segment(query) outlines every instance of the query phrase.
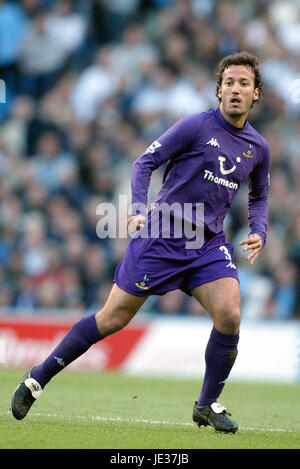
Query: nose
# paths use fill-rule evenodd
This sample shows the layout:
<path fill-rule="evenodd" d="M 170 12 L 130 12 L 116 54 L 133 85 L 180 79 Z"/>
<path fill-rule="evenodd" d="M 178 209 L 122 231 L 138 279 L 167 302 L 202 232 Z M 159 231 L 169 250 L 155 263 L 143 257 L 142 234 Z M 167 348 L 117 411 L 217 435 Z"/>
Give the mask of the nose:
<path fill-rule="evenodd" d="M 239 94 L 240 88 L 238 81 L 237 83 L 236 81 L 233 85 L 232 89 L 232 93 L 235 94 Z"/>

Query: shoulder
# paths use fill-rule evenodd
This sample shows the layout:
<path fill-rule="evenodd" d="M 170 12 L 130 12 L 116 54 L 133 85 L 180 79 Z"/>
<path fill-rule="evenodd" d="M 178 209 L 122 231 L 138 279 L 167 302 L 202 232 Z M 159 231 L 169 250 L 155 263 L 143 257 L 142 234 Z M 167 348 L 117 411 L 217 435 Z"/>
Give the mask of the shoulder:
<path fill-rule="evenodd" d="M 269 146 L 268 142 L 264 136 L 255 129 L 249 123 L 249 130 L 252 134 L 256 142 L 257 146 L 263 150 L 264 151 L 269 150 Z"/>
<path fill-rule="evenodd" d="M 196 136 L 201 130 L 203 127 L 203 123 L 207 124 L 208 119 L 212 118 L 213 116 L 213 110 L 209 110 L 200 113 L 196 113 L 185 116 L 180 118 L 174 125 L 175 126 L 185 132 L 192 136 Z"/>
<path fill-rule="evenodd" d="M 197 125 L 204 123 L 207 119 L 214 118 L 215 114 L 215 110 L 213 109 L 208 109 L 210 110 L 199 112 L 201 113 L 196 113 L 185 116 L 180 119 L 181 121 L 186 122 Z"/>
<path fill-rule="evenodd" d="M 267 163 L 270 159 L 270 150 L 268 142 L 264 136 L 255 129 L 249 124 L 249 129 L 251 132 L 254 142 L 255 140 L 255 145 L 257 148 L 259 152 L 259 161 L 262 162 L 267 161 Z"/>

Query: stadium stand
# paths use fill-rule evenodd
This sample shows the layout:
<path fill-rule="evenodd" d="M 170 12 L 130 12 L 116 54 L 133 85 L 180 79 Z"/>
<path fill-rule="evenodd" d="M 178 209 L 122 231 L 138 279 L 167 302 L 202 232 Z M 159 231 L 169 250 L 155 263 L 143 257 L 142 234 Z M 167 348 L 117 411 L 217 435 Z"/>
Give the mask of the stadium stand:
<path fill-rule="evenodd" d="M 21 311 L 44 308 L 82 310 L 97 310 L 107 297 L 115 267 L 122 258 L 128 239 L 100 239 L 96 232 L 98 205 L 103 202 L 118 203 L 120 193 L 130 195 L 131 164 L 156 138 L 181 116 L 217 106 L 214 72 L 217 63 L 223 56 L 238 50 L 249 50 L 260 57 L 265 87 L 262 100 L 254 107 L 249 117 L 251 124 L 268 139 L 271 151 L 270 221 L 268 239 L 263 253 L 252 268 L 246 263 L 237 242 L 247 233 L 247 186 L 242 188 L 226 221 L 227 237 L 236 245 L 236 261 L 239 265 L 244 318 L 298 318 L 300 312 L 300 0 L 275 0 L 218 1 L 214 0 L 133 0 L 125 2 L 114 0 L 57 1 L 25 0 L 17 2 L 0 0 L 0 77 L 6 83 L 6 102 L 0 105 L 0 307 L 12 306 Z M 162 314 L 206 314 L 194 300 L 177 291 L 161 297 L 149 299 L 144 308 Z M 160 185 L 163 167 L 153 175 L 150 198 L 154 195 Z"/>

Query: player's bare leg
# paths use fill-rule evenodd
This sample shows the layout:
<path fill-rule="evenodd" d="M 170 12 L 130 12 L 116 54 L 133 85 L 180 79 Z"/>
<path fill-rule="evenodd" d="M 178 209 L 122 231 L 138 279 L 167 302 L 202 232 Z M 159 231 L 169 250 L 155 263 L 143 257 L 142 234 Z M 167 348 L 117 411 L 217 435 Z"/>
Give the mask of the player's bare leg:
<path fill-rule="evenodd" d="M 236 334 L 239 332 L 241 313 L 240 288 L 238 280 L 231 277 L 224 277 L 196 287 L 191 292 L 192 294 L 199 302 L 212 318 L 215 329 L 224 334 Z"/>
<path fill-rule="evenodd" d="M 130 321 L 143 304 L 147 298 L 146 296 L 138 296 L 130 294 L 121 289 L 114 283 L 109 296 L 103 308 L 96 313 L 95 317 L 97 326 L 100 333 L 103 338 L 116 332 L 125 327 Z"/>
<path fill-rule="evenodd" d="M 204 425 L 210 425 L 217 431 L 236 433 L 238 425 L 228 417 L 228 413 L 224 407 L 217 402 L 237 356 L 237 346 L 239 338 L 240 314 L 240 291 L 238 281 L 234 278 L 226 277 L 199 286 L 193 289 L 191 293 L 197 299 L 212 318 L 214 326 L 209 340 L 206 349 L 205 355 L 206 367 L 202 390 L 198 400 L 195 404 L 193 411 L 193 419 L 199 426 Z"/>
<path fill-rule="evenodd" d="M 44 387 L 55 375 L 88 350 L 90 346 L 111 334 L 125 327 L 142 305 L 147 297 L 141 297 L 130 294 L 122 290 L 115 283 L 103 308 L 95 314 L 83 317 L 80 321 L 77 321 L 49 356 L 39 365 L 27 371 L 12 396 L 11 403 L 11 407 L 13 415 L 18 421 L 24 418 L 35 401 L 41 394 Z"/>

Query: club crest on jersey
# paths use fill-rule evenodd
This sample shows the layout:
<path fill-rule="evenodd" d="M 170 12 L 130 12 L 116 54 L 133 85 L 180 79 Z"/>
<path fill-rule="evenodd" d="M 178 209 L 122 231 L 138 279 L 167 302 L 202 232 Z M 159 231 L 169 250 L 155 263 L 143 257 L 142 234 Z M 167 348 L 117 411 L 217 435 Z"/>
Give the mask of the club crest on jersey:
<path fill-rule="evenodd" d="M 135 283 L 135 287 L 136 286 L 140 288 L 145 290 L 149 289 L 149 279 L 147 275 L 145 273 L 143 280 Z"/>
<path fill-rule="evenodd" d="M 248 158 L 253 158 L 254 156 L 252 151 L 253 147 L 253 145 L 251 144 L 249 144 L 249 150 L 248 148 L 247 152 L 243 152 L 243 156 L 247 157 Z"/>
<path fill-rule="evenodd" d="M 157 148 L 161 147 L 161 144 L 157 141 L 155 141 L 147 148 L 146 153 L 154 153 Z"/>

